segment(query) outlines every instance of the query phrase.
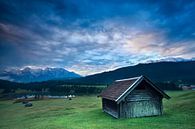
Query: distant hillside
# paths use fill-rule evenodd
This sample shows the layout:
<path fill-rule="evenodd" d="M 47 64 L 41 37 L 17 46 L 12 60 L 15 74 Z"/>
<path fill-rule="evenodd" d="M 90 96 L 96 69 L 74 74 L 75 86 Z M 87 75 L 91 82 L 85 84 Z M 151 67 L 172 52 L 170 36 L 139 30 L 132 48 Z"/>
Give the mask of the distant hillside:
<path fill-rule="evenodd" d="M 116 70 L 88 76 L 86 77 L 70 80 L 73 82 L 81 83 L 104 84 L 109 84 L 115 80 L 120 79 L 133 77 L 137 76 L 144 75 L 148 77 L 155 82 L 168 82 L 168 81 L 184 83 L 195 83 L 195 61 L 189 61 L 187 62 L 163 62 L 144 64 L 140 64 L 133 66 L 126 67 L 120 68 Z"/>
<path fill-rule="evenodd" d="M 184 83 L 195 84 L 195 61 L 189 61 L 187 62 L 163 62 L 144 64 L 140 64 L 133 66 L 125 67 L 117 69 L 113 71 L 105 72 L 88 76 L 79 78 L 81 76 L 80 75 L 70 72 L 67 71 L 63 69 L 49 69 L 49 68 L 45 70 L 32 71 L 31 69 L 25 69 L 22 71 L 15 71 L 7 72 L 3 74 L 4 75 L 3 77 L 10 77 L 7 79 L 8 78 L 3 78 L 1 73 L 0 75 L 0 79 L 13 81 L 20 82 L 36 82 L 45 81 L 44 85 L 54 84 L 53 85 L 61 84 L 59 85 L 66 84 L 109 84 L 113 82 L 114 80 L 133 77 L 137 76 L 144 75 L 148 77 L 154 82 L 168 82 L 170 81 L 176 83 Z M 48 80 L 55 80 L 53 81 L 46 81 Z"/>
<path fill-rule="evenodd" d="M 23 69 L 16 69 L 6 70 L 0 73 L 0 79 L 12 81 L 17 82 L 25 82 L 23 83 L 32 82 L 38 82 L 50 80 L 70 79 L 75 78 L 81 77 L 81 76 L 73 72 L 70 72 L 62 68 L 47 68 L 43 69 L 37 68 L 39 69 L 34 69 L 27 67 Z"/>
<path fill-rule="evenodd" d="M 55 93 L 59 92 L 60 93 L 67 94 L 73 91 L 78 94 L 100 93 L 100 92 L 106 85 L 103 86 L 98 84 L 109 84 L 113 82 L 114 80 L 133 77 L 137 76 L 144 75 L 148 77 L 159 87 L 164 90 L 181 90 L 174 84 L 180 83 L 195 84 L 195 61 L 190 61 L 186 62 L 162 62 L 156 63 L 142 64 L 138 64 L 138 65 L 121 68 L 113 71 L 105 72 L 97 74 L 79 78 L 73 79 L 53 80 L 40 82 L 26 83 L 18 83 L 1 80 L 0 81 L 0 89 L 4 89 L 4 93 L 7 93 L 12 92 L 17 89 L 22 89 L 34 91 L 40 91 L 43 89 L 47 89 L 50 93 L 55 92 Z M 170 82 L 172 83 L 167 83 Z"/>

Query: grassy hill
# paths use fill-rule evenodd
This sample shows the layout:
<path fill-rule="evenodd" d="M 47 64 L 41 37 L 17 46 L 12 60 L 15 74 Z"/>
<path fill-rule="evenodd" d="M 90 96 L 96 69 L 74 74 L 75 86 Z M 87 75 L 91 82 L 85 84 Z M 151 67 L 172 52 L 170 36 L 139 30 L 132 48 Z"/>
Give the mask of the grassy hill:
<path fill-rule="evenodd" d="M 150 117 L 127 119 L 115 119 L 108 115 L 102 112 L 101 107 L 101 99 L 94 96 L 84 96 L 78 97 L 70 101 L 68 100 L 59 99 L 36 101 L 33 102 L 33 107 L 25 108 L 21 103 L 13 104 L 13 101 L 0 101 L 0 113 L 1 117 L 0 122 L 0 128 L 5 129 L 45 129 L 106 129 L 142 129 L 176 129 L 191 129 L 195 128 L 195 91 L 182 91 L 178 92 L 167 92 L 172 98 L 169 100 L 164 100 L 164 115 L 155 117 Z"/>

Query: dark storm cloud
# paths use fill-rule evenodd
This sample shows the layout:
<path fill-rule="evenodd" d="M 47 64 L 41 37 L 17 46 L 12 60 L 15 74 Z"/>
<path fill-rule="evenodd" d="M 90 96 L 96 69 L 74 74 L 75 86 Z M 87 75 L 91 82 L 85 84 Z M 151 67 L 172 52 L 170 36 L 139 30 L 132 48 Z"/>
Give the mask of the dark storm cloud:
<path fill-rule="evenodd" d="M 189 36 L 194 37 L 194 26 L 193 22 L 195 17 L 194 6 L 195 8 L 195 2 L 188 0 L 189 1 L 184 1 L 179 0 L 175 1 L 151 1 L 153 0 L 145 1 L 118 1 L 120 0 L 105 1 L 99 0 L 91 2 L 88 0 L 81 0 L 77 1 L 69 0 L 50 0 L 46 1 L 34 0 L 30 2 L 24 0 L 20 0 L 14 1 L 6 0 L 0 2 L 0 10 L 1 14 L 0 18 L 2 23 L 8 23 L 28 28 L 35 33 L 46 35 L 53 34 L 45 27 L 43 25 L 68 27 L 74 22 L 78 20 L 80 26 L 85 27 L 89 26 L 92 22 L 105 19 L 116 17 L 125 17 L 127 24 L 141 24 L 144 20 L 148 20 L 148 22 L 157 26 L 168 30 L 168 35 L 174 38 L 176 34 L 177 35 L 182 38 L 188 37 Z M 190 25 L 192 27 L 186 27 Z M 48 33 L 42 33 L 46 31 Z"/>
<path fill-rule="evenodd" d="M 158 26 L 164 28 L 162 29 L 167 29 L 167 34 L 169 37 L 170 38 L 176 39 L 178 40 L 195 39 L 194 31 L 195 29 L 195 25 L 193 22 L 195 19 L 195 9 L 194 11 L 195 6 L 195 2 L 193 1 L 182 1 L 180 0 L 176 2 L 174 1 L 167 1 L 162 4 L 161 5 L 158 10 L 158 13 L 161 14 L 159 18 L 160 19 L 159 23 L 157 23 Z"/>
<path fill-rule="evenodd" d="M 87 0 L 34 0 L 30 1 L 22 0 L 0 0 L 0 7 L 0 61 L 1 67 L 10 66 L 22 66 L 29 65 L 65 67 L 83 74 L 87 74 L 108 69 L 111 69 L 148 60 L 155 60 L 172 57 L 192 58 L 194 53 L 195 45 L 194 41 L 195 37 L 195 24 L 193 23 L 195 19 L 195 2 L 190 0 L 163 0 L 159 1 L 153 0 L 143 0 L 139 1 L 135 0 Z"/>

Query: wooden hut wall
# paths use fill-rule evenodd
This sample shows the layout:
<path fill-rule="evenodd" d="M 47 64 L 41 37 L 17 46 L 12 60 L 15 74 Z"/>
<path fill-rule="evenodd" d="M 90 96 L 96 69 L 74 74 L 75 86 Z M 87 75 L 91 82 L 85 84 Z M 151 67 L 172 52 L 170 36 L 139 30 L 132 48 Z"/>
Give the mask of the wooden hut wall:
<path fill-rule="evenodd" d="M 103 98 L 102 99 L 102 105 L 103 111 L 104 111 L 113 116 L 117 118 L 118 118 L 118 107 L 117 109 L 118 106 L 116 102 Z"/>
<path fill-rule="evenodd" d="M 150 85 L 144 81 L 142 82 L 141 82 L 139 86 L 126 97 L 124 101 L 120 103 L 120 117 L 126 117 L 124 118 L 135 117 L 148 116 L 157 115 L 161 115 L 162 113 L 162 96 L 160 96 L 152 87 L 147 85 Z"/>

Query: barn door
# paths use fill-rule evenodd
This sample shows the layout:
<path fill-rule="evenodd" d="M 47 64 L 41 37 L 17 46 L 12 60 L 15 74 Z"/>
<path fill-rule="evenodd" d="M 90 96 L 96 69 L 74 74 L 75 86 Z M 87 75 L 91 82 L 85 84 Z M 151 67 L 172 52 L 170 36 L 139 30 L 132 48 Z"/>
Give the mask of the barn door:
<path fill-rule="evenodd" d="M 161 114 L 161 110 L 159 104 L 158 104 L 159 102 L 155 100 L 147 100 L 145 101 L 138 101 L 130 102 L 126 104 L 127 108 L 124 109 L 125 113 L 124 113 L 127 118 L 133 117 L 137 117 L 148 116 L 159 115 Z"/>

